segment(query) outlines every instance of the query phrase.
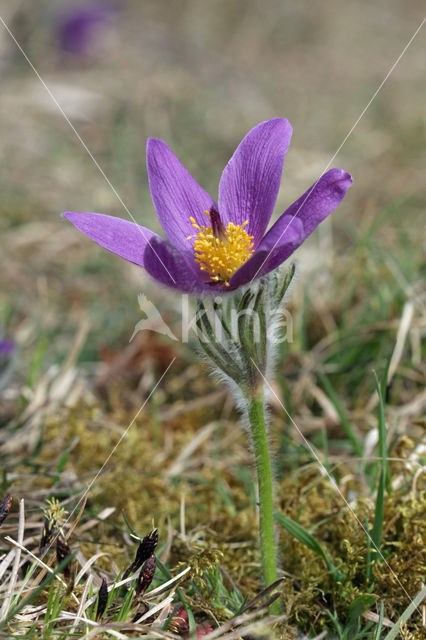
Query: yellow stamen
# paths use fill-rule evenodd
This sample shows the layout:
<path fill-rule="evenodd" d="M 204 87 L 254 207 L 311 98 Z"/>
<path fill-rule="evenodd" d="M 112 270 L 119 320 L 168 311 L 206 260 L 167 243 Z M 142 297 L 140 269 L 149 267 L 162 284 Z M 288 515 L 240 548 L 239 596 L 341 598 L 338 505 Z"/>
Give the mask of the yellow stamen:
<path fill-rule="evenodd" d="M 190 220 L 194 228 L 198 232 L 193 236 L 189 236 L 188 239 L 195 237 L 194 246 L 194 261 L 200 265 L 200 269 L 208 273 L 214 282 L 222 282 L 229 287 L 229 281 L 232 276 L 239 267 L 246 262 L 254 250 L 252 241 L 254 237 L 248 235 L 244 228 L 249 221 L 245 221 L 242 225 L 236 225 L 232 222 L 228 222 L 223 239 L 215 236 L 211 227 L 199 226 L 191 216 Z"/>

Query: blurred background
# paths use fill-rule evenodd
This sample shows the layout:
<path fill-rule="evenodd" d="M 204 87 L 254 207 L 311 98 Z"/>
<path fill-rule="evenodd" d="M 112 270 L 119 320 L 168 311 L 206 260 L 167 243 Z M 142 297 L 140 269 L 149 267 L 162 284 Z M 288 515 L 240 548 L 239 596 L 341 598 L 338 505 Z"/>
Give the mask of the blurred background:
<path fill-rule="evenodd" d="M 4 490 L 23 497 L 38 523 L 44 498 L 54 495 L 69 505 L 84 490 L 173 358 L 177 359 L 91 491 L 88 509 L 112 507 L 122 528 L 121 506 L 136 527 L 145 532 L 154 518 L 163 540 L 185 520 L 188 532 L 205 526 L 225 554 L 223 562 L 245 593 L 258 589 L 255 501 L 245 435 L 239 428 L 231 400 L 187 347 L 147 330 L 128 343 L 137 322 L 144 317 L 136 296 L 143 291 L 179 336 L 181 296 L 155 286 L 143 271 L 94 245 L 59 215 L 66 210 L 101 212 L 126 218 L 129 210 L 137 222 L 160 231 L 148 190 L 145 162 L 146 137 L 162 137 L 214 198 L 221 171 L 244 134 L 257 123 L 278 115 L 289 119 L 294 129 L 275 217 L 319 178 L 423 19 L 423 0 L 372 2 L 253 0 L 112 0 L 104 2 L 6 0 L 0 8 L 0 228 L 1 232 L 0 331 L 0 414 Z M 372 456 L 376 442 L 377 404 L 373 368 L 382 376 L 398 342 L 388 394 L 388 426 L 397 459 L 413 456 L 424 434 L 425 237 L 424 233 L 426 136 L 426 30 L 422 28 L 331 164 L 353 174 L 354 184 L 340 207 L 297 252 L 297 280 L 289 306 L 294 320 L 294 342 L 284 345 L 277 368 L 276 392 L 303 433 L 336 465 L 344 495 L 369 495 L 369 480 L 354 475 L 353 455 Z M 320 476 L 297 428 L 273 401 L 271 433 L 283 507 L 307 526 L 341 507 L 329 486 L 310 502 Z M 189 554 L 176 539 L 171 548 L 171 565 Z M 295 576 L 309 567 L 297 553 L 293 553 Z M 412 573 L 408 563 L 398 573 L 409 590 Z M 104 545 L 118 533 L 115 528 L 102 530 Z M 326 545 L 331 540 L 327 527 L 315 530 Z M 226 547 L 237 539 L 249 540 L 248 548 Z M 406 602 L 404 593 L 396 598 L 394 614 Z M 349 518 L 345 537 L 357 533 Z M 333 555 L 344 547 L 337 533 Z M 406 529 L 410 544 L 415 534 Z"/>

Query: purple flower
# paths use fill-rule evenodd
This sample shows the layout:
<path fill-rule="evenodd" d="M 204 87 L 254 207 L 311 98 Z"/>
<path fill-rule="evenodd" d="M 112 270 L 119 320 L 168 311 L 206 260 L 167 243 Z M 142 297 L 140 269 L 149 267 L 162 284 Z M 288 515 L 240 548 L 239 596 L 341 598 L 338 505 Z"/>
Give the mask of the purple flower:
<path fill-rule="evenodd" d="M 161 237 L 150 230 L 129 221 L 101 214 L 68 212 L 63 213 L 77 228 L 103 247 L 134 263 L 144 267 L 153 278 L 164 285 L 185 292 L 196 294 L 206 292 L 231 291 L 260 277 L 275 269 L 291 255 L 315 229 L 341 202 L 352 182 L 351 175 L 340 169 L 329 170 L 303 195 L 286 210 L 266 233 L 279 190 L 284 160 L 291 139 L 292 127 L 286 119 L 275 118 L 259 124 L 247 134 L 224 169 L 220 182 L 217 203 L 192 177 L 165 143 L 157 139 L 149 139 L 147 143 L 147 166 L 151 196 L 166 237 Z"/>
<path fill-rule="evenodd" d="M 60 49 L 74 55 L 87 55 L 92 49 L 95 37 L 99 27 L 108 24 L 111 20 L 114 10 L 114 6 L 109 4 L 94 3 L 85 3 L 71 8 L 64 13 L 59 21 L 57 30 Z"/>
<path fill-rule="evenodd" d="M 15 347 L 13 342 L 9 340 L 0 340 L 0 354 L 9 354 L 13 352 Z"/>

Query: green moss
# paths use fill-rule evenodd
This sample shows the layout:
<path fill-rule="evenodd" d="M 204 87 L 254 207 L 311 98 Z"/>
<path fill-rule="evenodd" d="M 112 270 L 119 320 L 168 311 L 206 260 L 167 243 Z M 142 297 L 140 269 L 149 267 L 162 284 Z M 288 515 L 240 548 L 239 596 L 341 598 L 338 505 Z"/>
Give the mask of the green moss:
<path fill-rule="evenodd" d="M 211 436 L 202 449 L 195 469 L 190 465 L 177 476 L 168 476 L 167 472 L 178 455 L 193 438 L 200 425 L 200 414 L 196 411 L 156 424 L 154 433 L 151 410 L 143 410 L 135 423 L 120 443 L 90 492 L 89 509 L 96 511 L 107 506 L 116 506 L 116 512 L 110 519 L 118 528 L 103 526 L 96 541 L 81 543 L 86 556 L 107 548 L 113 561 L 124 568 L 134 550 L 122 546 L 122 508 L 136 530 L 143 532 L 155 525 L 160 530 L 160 544 L 165 545 L 169 530 L 173 534 L 166 559 L 173 572 L 188 564 L 192 569 L 182 586 L 188 602 L 196 612 L 207 614 L 220 621 L 230 616 L 237 605 L 230 606 L 218 593 L 229 593 L 235 588 L 241 596 L 252 597 L 260 591 L 256 512 L 240 474 L 234 473 L 232 459 L 239 458 L 239 465 L 251 464 L 244 451 L 245 437 L 232 422 L 220 431 L 220 442 Z M 384 602 L 386 616 L 394 621 L 420 588 L 425 575 L 424 526 L 426 511 L 426 494 L 417 480 L 416 493 L 412 491 L 414 469 L 405 463 L 415 444 L 412 439 L 401 439 L 394 448 L 400 460 L 392 463 L 392 474 L 401 478 L 400 487 L 386 497 L 382 553 L 385 559 L 374 566 L 372 583 L 368 583 L 366 577 L 367 539 L 360 523 L 373 522 L 374 503 L 362 478 L 348 461 L 336 468 L 335 478 L 346 498 L 352 490 L 351 509 L 312 464 L 306 465 L 293 474 L 278 480 L 277 497 L 280 509 L 312 533 L 346 578 L 341 585 L 334 582 L 322 559 L 284 531 L 279 531 L 280 562 L 284 573 L 282 597 L 288 621 L 283 637 L 292 638 L 292 629 L 310 627 L 317 631 L 330 626 L 329 611 L 333 611 L 341 621 L 347 618 L 351 604 L 360 594 L 373 593 Z M 77 437 L 77 442 L 69 455 L 65 472 L 71 471 L 88 483 L 120 440 L 124 426 L 130 423 L 131 413 L 118 406 L 105 409 L 98 403 L 82 403 L 73 408 L 65 408 L 46 422 L 42 457 L 46 460 Z M 408 623 L 406 632 L 420 639 L 419 625 L 414 617 Z M 164 389 L 165 399 L 178 393 L 176 378 L 171 389 Z M 222 447 L 225 438 L 233 439 L 232 449 Z M 107 571 L 111 558 L 103 558 L 101 567 Z M 214 577 L 217 568 L 224 571 L 219 581 Z M 222 490 L 218 490 L 218 463 Z M 180 531 L 183 516 L 186 531 Z"/>

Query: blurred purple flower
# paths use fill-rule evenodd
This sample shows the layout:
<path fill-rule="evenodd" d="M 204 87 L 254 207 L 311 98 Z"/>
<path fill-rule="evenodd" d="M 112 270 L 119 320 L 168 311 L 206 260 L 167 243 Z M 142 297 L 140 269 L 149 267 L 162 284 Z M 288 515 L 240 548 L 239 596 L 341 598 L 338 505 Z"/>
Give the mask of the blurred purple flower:
<path fill-rule="evenodd" d="M 57 30 L 57 35 L 60 48 L 65 52 L 75 55 L 84 56 L 91 52 L 100 27 L 106 26 L 112 22 L 117 6 L 112 3 L 85 3 L 68 9 L 59 20 Z"/>
<path fill-rule="evenodd" d="M 12 369 L 13 363 L 16 347 L 14 343 L 10 340 L 5 339 L 0 341 L 0 390 L 4 387 L 8 380 Z"/>
<path fill-rule="evenodd" d="M 273 211 L 280 185 L 284 160 L 291 139 L 292 129 L 287 119 L 275 118 L 257 125 L 246 135 L 223 171 L 219 186 L 218 205 L 211 197 L 192 177 L 165 143 L 157 139 L 149 139 L 147 143 L 147 167 L 152 200 L 167 238 L 161 237 L 150 230 L 129 221 L 102 214 L 69 212 L 63 213 L 75 226 L 97 243 L 129 261 L 144 267 L 152 277 L 164 285 L 185 292 L 196 294 L 206 292 L 231 291 L 260 277 L 275 269 L 291 255 L 316 228 L 341 202 L 352 182 L 351 176 L 343 170 L 331 169 L 281 215 L 269 231 L 265 233 Z"/>
<path fill-rule="evenodd" d="M 0 354 L 10 354 L 14 351 L 15 347 L 14 343 L 12 341 L 8 340 L 0 340 Z"/>

